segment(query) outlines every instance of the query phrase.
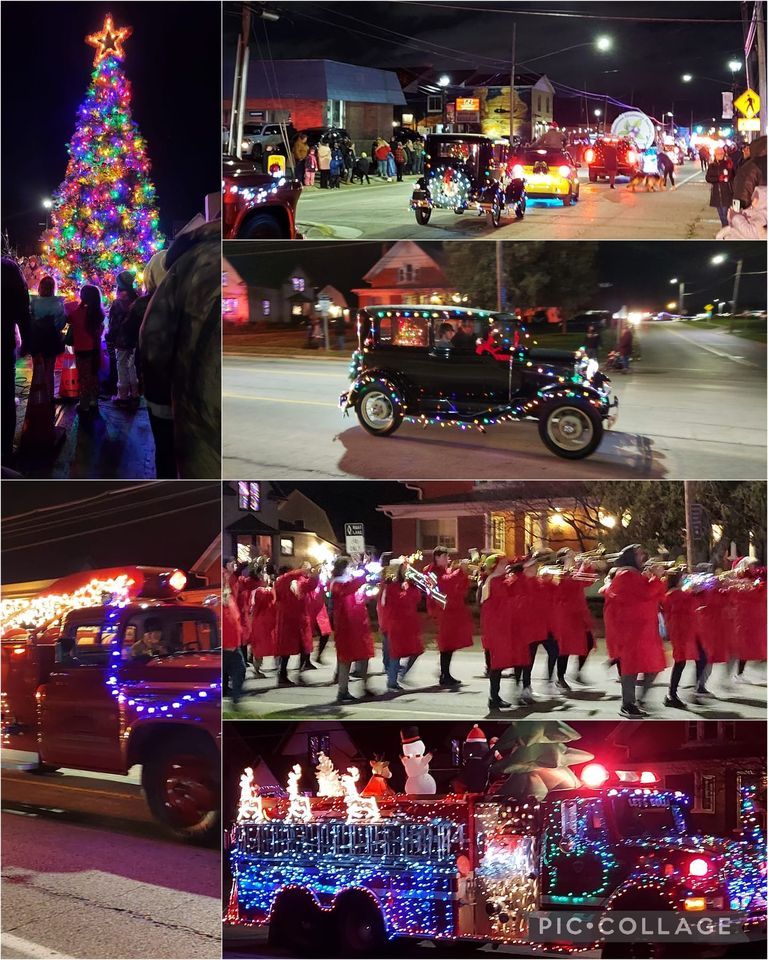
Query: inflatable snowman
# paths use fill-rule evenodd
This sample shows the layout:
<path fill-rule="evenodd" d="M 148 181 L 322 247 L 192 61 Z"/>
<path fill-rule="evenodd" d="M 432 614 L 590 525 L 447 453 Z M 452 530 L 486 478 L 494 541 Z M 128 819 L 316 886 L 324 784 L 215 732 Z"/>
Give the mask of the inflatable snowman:
<path fill-rule="evenodd" d="M 401 759 L 407 775 L 405 789 L 406 795 L 434 795 L 436 791 L 436 782 L 429 772 L 429 767 L 432 757 L 432 753 L 425 753 L 425 745 L 420 736 L 416 727 L 408 727 L 401 731 L 402 752 Z"/>

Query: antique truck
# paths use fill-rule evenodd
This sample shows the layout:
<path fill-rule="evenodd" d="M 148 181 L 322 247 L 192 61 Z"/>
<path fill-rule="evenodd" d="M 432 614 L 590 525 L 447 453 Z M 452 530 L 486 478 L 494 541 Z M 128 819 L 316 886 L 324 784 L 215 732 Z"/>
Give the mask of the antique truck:
<path fill-rule="evenodd" d="M 37 773 L 51 773 L 62 767 L 121 775 L 140 764 L 143 790 L 152 815 L 177 838 L 202 841 L 216 836 L 220 804 L 220 750 L 221 658 L 217 613 L 209 606 L 184 602 L 179 597 L 187 577 L 179 569 L 133 567 L 65 577 L 26 601 L 3 600 L 2 667 L 2 727 L 4 747 L 37 755 Z"/>
<path fill-rule="evenodd" d="M 534 931 L 540 910 L 549 917 L 588 912 L 601 921 L 613 912 L 672 911 L 681 918 L 727 912 L 745 939 L 764 937 L 765 907 L 764 843 L 755 816 L 747 816 L 737 839 L 703 836 L 689 826 L 689 799 L 681 792 L 658 788 L 652 772 L 631 772 L 623 781 L 611 776 L 590 787 L 586 776 L 578 788 L 551 790 L 543 800 L 517 800 L 472 793 L 425 797 L 394 794 L 372 797 L 256 797 L 255 802 L 241 801 L 238 820 L 228 831 L 228 856 L 233 885 L 224 921 L 240 927 L 268 925 L 270 943 L 293 951 L 296 957 L 324 942 L 330 950 L 377 956 L 387 939 L 410 938 L 457 946 L 491 944 L 572 952 L 602 948 L 604 956 L 658 956 L 662 947 L 639 937 L 637 943 L 608 942 L 597 933 L 579 943 Z"/>

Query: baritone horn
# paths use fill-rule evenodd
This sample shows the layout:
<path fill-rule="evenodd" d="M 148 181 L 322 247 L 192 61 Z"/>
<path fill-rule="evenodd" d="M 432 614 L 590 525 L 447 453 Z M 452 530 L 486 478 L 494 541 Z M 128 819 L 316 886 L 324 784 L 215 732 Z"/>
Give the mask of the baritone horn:
<path fill-rule="evenodd" d="M 405 569 L 405 578 L 411 582 L 428 597 L 431 597 L 441 608 L 445 608 L 447 601 L 447 597 L 443 592 L 439 590 L 436 575 L 432 573 L 427 574 L 418 570 L 408 563 Z"/>

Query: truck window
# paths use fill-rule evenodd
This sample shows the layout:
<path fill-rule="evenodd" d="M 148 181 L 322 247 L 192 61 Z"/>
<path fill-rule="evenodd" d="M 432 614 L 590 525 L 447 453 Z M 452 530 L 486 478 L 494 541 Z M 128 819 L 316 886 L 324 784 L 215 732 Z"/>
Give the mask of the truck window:
<path fill-rule="evenodd" d="M 202 651 L 211 649 L 212 633 L 212 626 L 210 622 L 192 619 L 166 624 L 165 631 L 172 649 L 180 651 Z"/>
<path fill-rule="evenodd" d="M 100 622 L 93 624 L 81 624 L 77 626 L 73 635 L 63 639 L 62 644 L 62 649 L 65 653 L 65 657 L 62 662 L 72 665 L 93 666 L 104 666 L 108 662 L 113 634 L 106 635 L 102 633 L 102 626 Z"/>
<path fill-rule="evenodd" d="M 619 833 L 623 838 L 667 836 L 678 833 L 684 833 L 686 829 L 685 816 L 681 807 L 670 796 L 662 794 L 645 794 L 639 793 L 615 798 L 613 806 L 616 825 Z"/>

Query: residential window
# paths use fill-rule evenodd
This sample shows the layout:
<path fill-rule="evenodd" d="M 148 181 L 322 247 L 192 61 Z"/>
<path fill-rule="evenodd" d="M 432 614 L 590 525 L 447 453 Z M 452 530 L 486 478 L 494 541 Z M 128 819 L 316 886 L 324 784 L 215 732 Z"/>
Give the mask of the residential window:
<path fill-rule="evenodd" d="M 281 556 L 290 557 L 294 556 L 294 539 L 286 537 L 280 539 L 280 552 Z"/>
<path fill-rule="evenodd" d="M 252 543 L 250 537 L 238 537 L 236 544 L 236 558 L 239 563 L 249 562 L 252 558 Z"/>
<path fill-rule="evenodd" d="M 693 812 L 706 813 L 715 813 L 716 788 L 716 779 L 714 775 L 704 775 L 700 774 L 696 776 L 694 793 Z"/>
<path fill-rule="evenodd" d="M 238 299 L 233 297 L 222 297 L 222 316 L 226 318 L 238 312 Z"/>
<path fill-rule="evenodd" d="M 266 299 L 262 301 L 262 313 L 265 318 L 271 315 L 271 300 Z"/>
<path fill-rule="evenodd" d="M 294 292 L 304 292 L 305 288 L 305 282 L 304 278 L 300 277 L 292 277 L 291 282 Z"/>
<path fill-rule="evenodd" d="M 431 550 L 439 546 L 451 549 L 456 549 L 457 539 L 457 519 L 454 517 L 418 520 L 418 544 L 421 549 Z"/>
<path fill-rule="evenodd" d="M 506 516 L 503 514 L 493 513 L 491 516 L 491 549 L 496 552 L 504 553 L 506 550 Z"/>
<path fill-rule="evenodd" d="M 259 512 L 261 499 L 260 488 L 261 484 L 257 481 L 240 481 L 238 484 L 238 495 L 239 509 L 255 512 Z"/>
<path fill-rule="evenodd" d="M 398 278 L 400 283 L 411 283 L 415 281 L 417 276 L 418 270 L 411 263 L 405 264 L 399 267 L 399 271 Z"/>
<path fill-rule="evenodd" d="M 427 97 L 427 113 L 432 114 L 438 114 L 442 113 L 442 97 L 438 95 L 431 95 Z"/>

